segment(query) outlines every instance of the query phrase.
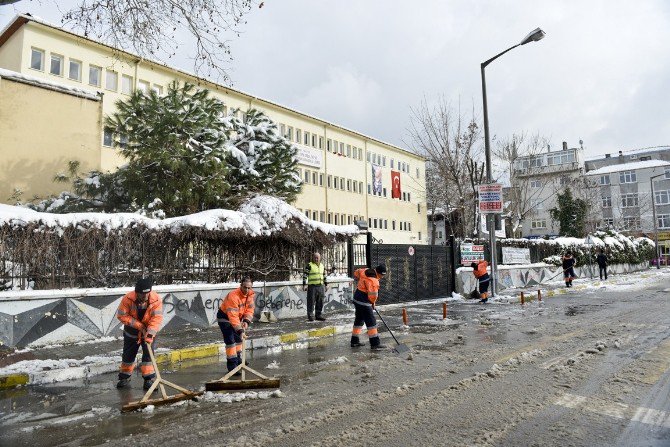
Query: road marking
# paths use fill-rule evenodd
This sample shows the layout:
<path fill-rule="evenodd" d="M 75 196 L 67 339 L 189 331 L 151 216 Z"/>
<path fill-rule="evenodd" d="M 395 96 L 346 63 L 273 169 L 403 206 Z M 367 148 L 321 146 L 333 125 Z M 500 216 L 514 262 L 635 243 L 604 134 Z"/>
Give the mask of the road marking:
<path fill-rule="evenodd" d="M 583 396 L 566 393 L 553 403 L 556 405 L 574 409 L 579 409 L 596 414 L 612 417 L 618 419 L 627 419 L 649 425 L 670 428 L 670 413 L 654 409 L 642 407 L 633 407 L 621 403 L 604 401 L 596 398 L 588 398 Z"/>

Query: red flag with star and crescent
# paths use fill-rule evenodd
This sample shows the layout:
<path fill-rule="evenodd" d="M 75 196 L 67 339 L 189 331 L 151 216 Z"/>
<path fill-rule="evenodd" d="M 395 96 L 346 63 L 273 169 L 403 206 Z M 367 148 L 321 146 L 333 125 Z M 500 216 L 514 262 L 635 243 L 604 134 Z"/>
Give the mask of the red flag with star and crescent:
<path fill-rule="evenodd" d="M 400 172 L 398 171 L 391 171 L 391 186 L 392 184 L 391 197 L 394 198 L 401 198 L 401 193 Z"/>

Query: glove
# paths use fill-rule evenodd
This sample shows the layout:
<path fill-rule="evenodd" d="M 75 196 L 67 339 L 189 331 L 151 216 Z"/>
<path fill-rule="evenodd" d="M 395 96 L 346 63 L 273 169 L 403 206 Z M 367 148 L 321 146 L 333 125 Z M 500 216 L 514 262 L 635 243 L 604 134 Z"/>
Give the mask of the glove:
<path fill-rule="evenodd" d="M 249 319 L 242 319 L 243 329 L 247 329 L 250 326 L 251 322 Z"/>
<path fill-rule="evenodd" d="M 150 333 L 146 333 L 144 337 L 145 342 L 149 344 L 152 344 L 154 340 L 154 335 Z"/>
<path fill-rule="evenodd" d="M 240 329 L 235 330 L 236 334 L 240 336 L 242 336 L 245 332 L 246 331 L 242 328 L 238 328 Z"/>

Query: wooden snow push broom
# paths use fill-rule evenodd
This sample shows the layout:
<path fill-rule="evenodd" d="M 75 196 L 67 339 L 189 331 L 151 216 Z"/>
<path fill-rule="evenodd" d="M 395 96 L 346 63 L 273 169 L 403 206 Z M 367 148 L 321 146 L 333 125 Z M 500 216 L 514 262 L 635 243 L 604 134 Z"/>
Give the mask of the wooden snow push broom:
<path fill-rule="evenodd" d="M 144 345 L 147 347 L 156 376 L 155 381 L 140 401 L 132 402 L 122 406 L 121 411 L 128 412 L 140 409 L 151 405 L 156 406 L 167 405 L 184 400 L 190 400 L 203 394 L 203 392 L 198 392 L 190 391 L 184 388 L 162 378 L 156 362 L 152 347 L 148 342 Z M 165 390 L 165 385 L 181 392 L 178 394 L 168 396 Z M 156 399 L 149 399 L 158 386 L 163 397 Z"/>
<path fill-rule="evenodd" d="M 205 391 L 231 391 L 253 389 L 259 389 L 280 388 L 280 380 L 276 378 L 269 378 L 265 376 L 257 371 L 246 365 L 246 334 L 242 336 L 243 343 L 243 347 L 241 359 L 241 364 L 236 367 L 221 378 L 215 381 L 206 382 L 205 387 Z M 247 372 L 256 377 L 255 379 L 246 379 Z M 239 372 L 241 375 L 241 379 L 230 379 Z"/>

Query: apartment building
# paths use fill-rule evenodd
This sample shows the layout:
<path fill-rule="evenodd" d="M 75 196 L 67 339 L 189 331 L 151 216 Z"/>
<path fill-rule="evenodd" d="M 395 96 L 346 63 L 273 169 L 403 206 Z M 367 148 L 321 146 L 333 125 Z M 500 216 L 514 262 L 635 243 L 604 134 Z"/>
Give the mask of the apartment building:
<path fill-rule="evenodd" d="M 190 82 L 207 89 L 226 104 L 228 114 L 251 108 L 262 110 L 276 122 L 282 133 L 299 148 L 298 161 L 304 186 L 294 205 L 312 219 L 340 225 L 365 220 L 377 238 L 389 243 L 426 244 L 427 234 L 425 195 L 425 159 L 397 146 L 275 103 L 146 59 L 65 30 L 27 15 L 16 16 L 0 34 L 0 68 L 29 79 L 35 84 L 40 80 L 69 89 L 80 89 L 100 96 L 102 116 L 97 116 L 97 132 L 100 136 L 98 144 L 74 142 L 87 152 L 87 169 L 113 170 L 123 163 L 111 132 L 103 127 L 103 118 L 116 110 L 116 102 L 127 98 L 136 90 L 163 93 L 171 82 Z M 22 162 L 40 167 L 34 175 L 51 179 L 56 172 L 65 170 L 69 155 L 62 152 L 61 145 L 24 145 L 19 151 Z M 28 197 L 55 192 L 42 184 L 21 184 Z M 13 132 L 18 135 L 47 131 L 24 119 Z M 0 172 L 0 184 L 9 191 L 21 181 L 11 172 Z M 43 104 L 40 109 L 43 114 L 58 114 L 59 105 Z M 68 125 L 80 128 L 84 120 L 73 118 Z M 0 140 L 0 151 L 6 152 L 5 144 Z M 6 200 L 7 195 L 4 189 L 0 200 Z M 14 102 L 20 103 L 23 98 L 15 98 Z"/>
<path fill-rule="evenodd" d="M 570 185 L 582 175 L 584 167 L 583 147 L 568 148 L 567 142 L 563 142 L 562 149 L 557 151 L 552 151 L 548 147 L 547 152 L 526 156 L 518 157 L 513 165 L 514 175 L 512 188 L 516 189 L 518 195 L 521 199 L 521 206 L 525 214 L 522 224 L 522 237 L 533 238 L 558 236 L 558 224 L 552 221 L 549 210 L 556 206 L 557 194 Z"/>

